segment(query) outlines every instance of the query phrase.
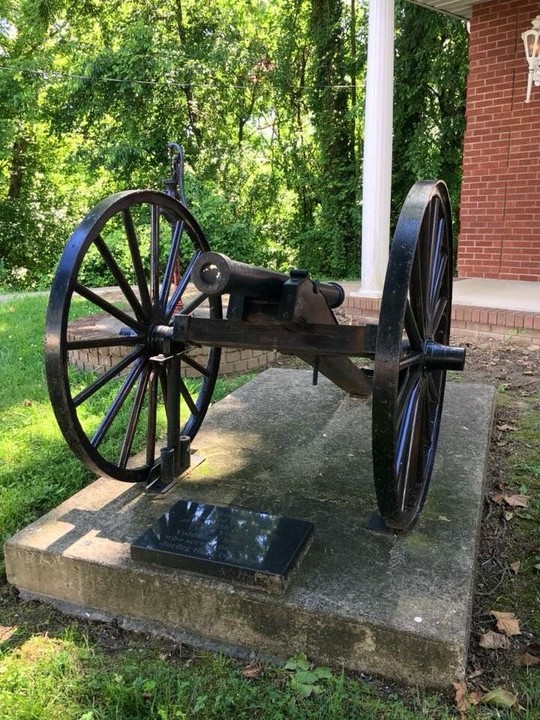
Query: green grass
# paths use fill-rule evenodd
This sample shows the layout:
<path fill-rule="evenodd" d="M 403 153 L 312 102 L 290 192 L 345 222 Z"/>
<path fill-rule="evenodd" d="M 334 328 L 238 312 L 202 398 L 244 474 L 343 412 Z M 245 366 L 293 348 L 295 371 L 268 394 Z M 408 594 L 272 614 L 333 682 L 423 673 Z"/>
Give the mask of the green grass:
<path fill-rule="evenodd" d="M 11 639 L 10 648 L 0 652 L 0 716 L 4 720 L 160 720 L 168 719 L 243 720 L 447 720 L 457 716 L 441 695 L 412 693 L 406 703 L 388 691 L 383 698 L 367 683 L 346 677 L 342 672 L 324 672 L 316 684 L 317 692 L 305 698 L 298 691 L 294 673 L 279 667 L 262 666 L 256 678 L 245 677 L 245 664 L 214 654 L 203 652 L 177 652 L 170 646 L 135 638 L 119 650 L 105 654 L 83 635 L 69 630 L 56 637 L 46 634 L 22 634 L 18 641 Z M 536 684 L 536 697 L 531 697 L 531 683 L 519 687 L 524 710 L 519 713 L 521 720 L 535 720 L 539 688 Z M 516 715 L 504 710 L 483 709 L 473 711 L 470 717 L 509 720 Z"/>
<path fill-rule="evenodd" d="M 516 430 L 513 434 L 513 450 L 507 461 L 507 480 L 510 491 L 528 496 L 528 507 L 516 513 L 509 524 L 507 533 L 508 563 L 520 562 L 520 569 L 517 575 L 512 575 L 503 586 L 498 601 L 498 605 L 510 607 L 525 625 L 534 633 L 535 637 L 540 637 L 540 572 L 536 566 L 540 564 L 540 394 L 521 399 Z"/>
<path fill-rule="evenodd" d="M 256 679 L 245 678 L 241 664 L 222 656 L 208 653 L 190 654 L 189 659 L 165 657 L 158 647 L 149 648 L 135 642 L 120 654 L 106 655 L 92 647 L 83 637 L 75 637 L 69 633 L 60 638 L 34 634 L 13 650 L 0 654 L 0 716 L 5 720 L 139 720 L 191 719 L 220 720 L 227 718 L 238 720 L 290 720 L 413 720 L 420 717 L 441 720 L 451 717 L 447 709 L 437 705 L 437 699 L 416 702 L 416 707 L 408 708 L 396 698 L 381 700 L 367 684 L 345 678 L 341 673 L 335 673 L 317 683 L 318 692 L 309 698 L 301 698 L 292 681 L 294 674 L 279 668 L 266 667 Z"/>
<path fill-rule="evenodd" d="M 91 478 L 91 474 L 83 468 L 68 449 L 58 429 L 49 401 L 45 383 L 43 365 L 43 329 L 46 299 L 42 297 L 18 299 L 0 306 L 0 363 L 2 378 L 0 385 L 0 542 L 66 497 L 72 494 Z"/>

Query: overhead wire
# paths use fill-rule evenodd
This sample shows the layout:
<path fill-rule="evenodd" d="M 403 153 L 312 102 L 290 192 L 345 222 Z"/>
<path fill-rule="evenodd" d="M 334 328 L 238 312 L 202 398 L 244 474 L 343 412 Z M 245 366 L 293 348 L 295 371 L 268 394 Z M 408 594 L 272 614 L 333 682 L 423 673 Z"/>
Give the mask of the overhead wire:
<path fill-rule="evenodd" d="M 4 71 L 16 73 L 24 73 L 39 76 L 45 81 L 62 80 L 82 80 L 88 82 L 95 82 L 139 85 L 168 86 L 184 88 L 188 87 L 193 88 L 215 88 L 219 87 L 219 83 L 180 82 L 166 78 L 159 80 L 148 80 L 128 78 L 110 77 L 106 76 L 98 77 L 87 75 L 68 73 L 50 70 L 42 70 L 0 65 L 0 71 Z M 307 89 L 311 90 L 334 89 L 352 89 L 356 85 L 348 84 L 310 85 L 294 86 L 294 89 L 299 90 Z M 243 84 L 245 85 L 226 83 L 228 87 L 236 89 L 251 89 L 255 83 Z"/>

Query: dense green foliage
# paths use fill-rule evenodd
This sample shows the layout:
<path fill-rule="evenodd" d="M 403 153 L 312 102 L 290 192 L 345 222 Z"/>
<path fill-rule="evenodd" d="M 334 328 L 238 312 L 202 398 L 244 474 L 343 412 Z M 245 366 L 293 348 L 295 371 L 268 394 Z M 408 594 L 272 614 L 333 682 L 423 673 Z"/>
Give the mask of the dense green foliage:
<path fill-rule="evenodd" d="M 449 17 L 424 10 L 406 0 L 397 0 L 398 14 L 396 40 L 394 122 L 393 209 L 395 215 L 411 186 L 420 177 L 442 178 L 447 183 L 455 210 L 459 205 L 462 159 L 462 141 L 465 124 L 465 86 L 467 66 L 468 38 L 462 25 Z"/>
<path fill-rule="evenodd" d="M 55 262 L 72 228 L 91 206 L 109 192 L 132 187 L 161 187 L 166 168 L 166 143 L 173 139 L 185 145 L 187 160 L 187 201 L 208 235 L 212 247 L 244 260 L 285 269 L 293 263 L 309 267 L 314 273 L 341 278 L 358 274 L 363 88 L 365 69 L 368 2 L 362 0 L 217 0 L 209 4 L 187 0 L 0 0 L 0 284 L 10 287 L 48 287 Z M 455 199 L 459 191 L 467 37 L 463 24 L 399 0 L 396 13 L 396 62 L 395 205 L 400 205 L 413 179 L 438 175 L 448 180 Z"/>

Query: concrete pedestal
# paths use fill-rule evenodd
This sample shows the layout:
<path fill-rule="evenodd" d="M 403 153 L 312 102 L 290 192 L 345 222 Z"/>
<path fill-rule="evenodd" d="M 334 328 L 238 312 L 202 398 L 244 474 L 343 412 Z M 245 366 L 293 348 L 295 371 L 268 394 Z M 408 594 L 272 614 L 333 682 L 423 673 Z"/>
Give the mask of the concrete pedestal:
<path fill-rule="evenodd" d="M 7 579 L 28 596 L 54 603 L 70 612 L 112 619 L 127 627 L 162 632 L 205 647 L 283 659 L 303 650 L 314 661 L 387 676 L 421 685 L 444 685 L 463 672 L 466 657 L 486 458 L 492 417 L 494 390 L 484 385 L 454 384 L 448 385 L 438 453 L 431 489 L 418 527 L 408 535 L 378 534 L 366 526 L 375 505 L 371 463 L 370 401 L 349 398 L 325 379 L 312 388 L 310 371 L 270 369 L 213 407 L 194 443 L 194 450 L 207 459 L 165 496 L 148 496 L 136 486 L 101 478 L 9 540 L 6 546 Z M 314 541 L 283 595 L 273 596 L 189 572 L 132 561 L 129 544 L 179 499 L 224 505 L 230 504 L 307 520 L 315 523 Z"/>

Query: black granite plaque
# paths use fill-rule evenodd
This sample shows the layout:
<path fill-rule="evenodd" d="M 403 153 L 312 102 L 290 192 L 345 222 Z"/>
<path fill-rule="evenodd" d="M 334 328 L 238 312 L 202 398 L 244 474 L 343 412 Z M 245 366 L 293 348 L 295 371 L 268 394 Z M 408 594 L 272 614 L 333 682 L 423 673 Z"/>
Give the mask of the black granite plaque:
<path fill-rule="evenodd" d="M 230 580 L 271 592 L 279 592 L 284 588 L 289 575 L 306 549 L 313 532 L 313 524 L 306 521 L 262 513 L 239 507 L 203 504 L 192 501 L 179 501 L 131 545 L 131 559 L 212 575 L 223 580 Z"/>

